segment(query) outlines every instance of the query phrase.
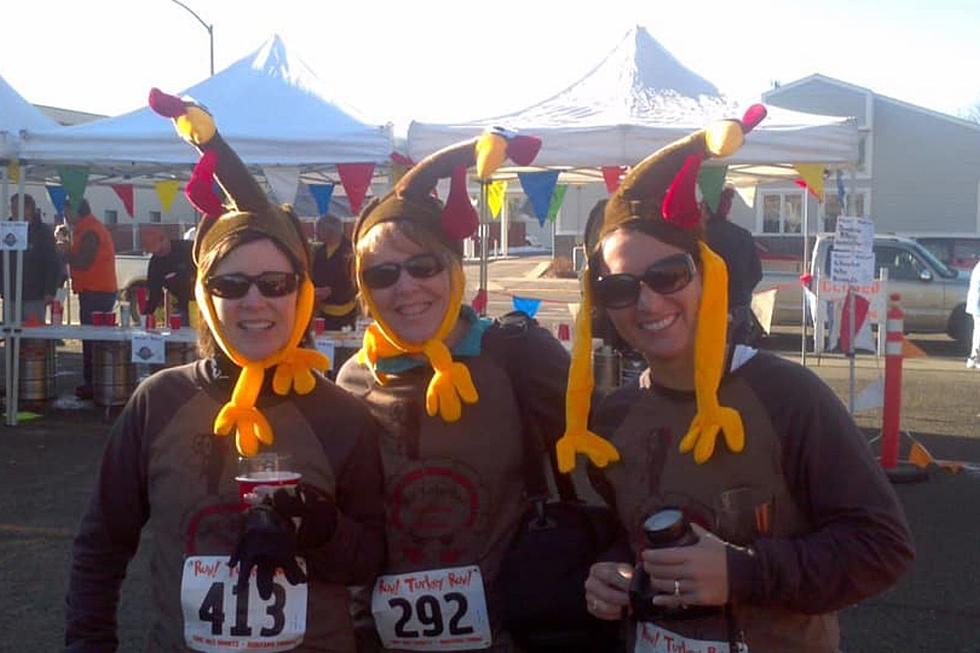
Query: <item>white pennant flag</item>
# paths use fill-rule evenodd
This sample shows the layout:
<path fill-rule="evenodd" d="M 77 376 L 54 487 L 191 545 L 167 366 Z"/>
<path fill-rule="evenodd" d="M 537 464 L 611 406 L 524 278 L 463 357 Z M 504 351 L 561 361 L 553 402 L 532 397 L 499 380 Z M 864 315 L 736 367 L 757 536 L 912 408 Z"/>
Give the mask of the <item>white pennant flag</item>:
<path fill-rule="evenodd" d="M 884 404 L 884 388 L 882 378 L 877 378 L 862 389 L 854 401 L 854 410 L 855 414 L 882 408 Z"/>
<path fill-rule="evenodd" d="M 295 202 L 300 176 L 300 171 L 299 167 L 291 166 L 276 166 L 274 167 L 262 167 L 263 173 L 269 185 L 276 200 L 280 203 L 287 203 L 292 204 Z"/>

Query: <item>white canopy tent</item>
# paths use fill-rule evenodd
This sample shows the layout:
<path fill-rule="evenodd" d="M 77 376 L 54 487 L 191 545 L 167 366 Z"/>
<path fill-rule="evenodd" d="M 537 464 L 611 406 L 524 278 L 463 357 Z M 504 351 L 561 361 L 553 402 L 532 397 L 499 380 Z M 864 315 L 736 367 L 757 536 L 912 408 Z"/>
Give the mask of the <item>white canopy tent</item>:
<path fill-rule="evenodd" d="M 308 66 L 289 51 L 280 37 L 275 35 L 257 50 L 210 78 L 181 92 L 208 107 L 214 113 L 221 133 L 249 166 L 299 166 L 306 170 L 341 163 L 381 163 L 387 161 L 393 147 L 391 125 L 371 125 L 359 119 L 357 111 L 338 100 Z M 199 156 L 177 137 L 170 123 L 146 107 L 120 116 L 62 129 L 29 129 L 24 135 L 21 157 L 33 163 L 87 164 L 114 175 L 144 174 L 194 164 Z"/>
<path fill-rule="evenodd" d="M 640 26 L 630 30 L 616 48 L 584 77 L 556 95 L 514 113 L 472 121 L 443 124 L 411 123 L 408 132 L 408 154 L 416 160 L 446 145 L 477 134 L 488 125 L 500 125 L 541 137 L 544 145 L 535 162 L 535 166 L 567 168 L 632 165 L 660 147 L 718 118 L 740 118 L 745 108 L 721 94 L 714 85 L 683 66 Z M 803 163 L 847 164 L 856 160 L 858 143 L 857 126 L 851 119 L 814 115 L 767 107 L 770 113 L 735 156 L 725 162 L 731 165 Z"/>
<path fill-rule="evenodd" d="M 0 158 L 7 159 L 16 158 L 19 151 L 19 136 L 22 131 L 29 130 L 36 130 L 55 131 L 60 128 L 57 122 L 47 116 L 26 100 L 0 76 Z"/>

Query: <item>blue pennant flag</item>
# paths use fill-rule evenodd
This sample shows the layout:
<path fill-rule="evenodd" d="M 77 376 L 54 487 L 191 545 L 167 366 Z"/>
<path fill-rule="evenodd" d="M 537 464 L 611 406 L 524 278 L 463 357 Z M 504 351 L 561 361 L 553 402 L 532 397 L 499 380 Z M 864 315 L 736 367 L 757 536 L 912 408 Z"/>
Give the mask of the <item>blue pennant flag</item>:
<path fill-rule="evenodd" d="M 541 300 L 537 299 L 514 296 L 512 300 L 513 307 L 515 311 L 520 311 L 533 318 L 536 314 L 541 304 Z"/>
<path fill-rule="evenodd" d="M 329 213 L 329 208 L 334 188 L 334 184 L 308 184 L 308 188 L 316 203 L 318 211 L 318 215 L 322 216 Z"/>
<path fill-rule="evenodd" d="M 49 186 L 45 186 L 56 212 L 60 215 L 63 215 L 63 210 L 66 202 L 67 192 L 63 186 Z"/>
<path fill-rule="evenodd" d="M 523 189 L 530 200 L 535 214 L 541 226 L 547 221 L 550 203 L 556 186 L 559 174 L 557 170 L 552 171 L 530 172 L 519 172 L 518 176 Z"/>

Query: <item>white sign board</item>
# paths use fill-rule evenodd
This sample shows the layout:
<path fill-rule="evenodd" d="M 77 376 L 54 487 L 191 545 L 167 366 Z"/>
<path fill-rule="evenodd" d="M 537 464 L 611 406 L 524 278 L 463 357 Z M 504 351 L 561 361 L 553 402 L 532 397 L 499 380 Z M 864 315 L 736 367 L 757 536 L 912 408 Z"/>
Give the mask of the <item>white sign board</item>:
<path fill-rule="evenodd" d="M 165 364 L 165 341 L 162 335 L 141 333 L 133 336 L 131 342 L 131 362 L 141 364 Z"/>
<path fill-rule="evenodd" d="M 28 223 L 23 221 L 2 221 L 0 224 L 0 251 L 25 251 L 28 247 Z"/>
<path fill-rule="evenodd" d="M 316 336 L 314 340 L 315 348 L 329 359 L 330 365 L 327 370 L 333 370 L 334 368 L 336 342 L 323 336 Z"/>
<path fill-rule="evenodd" d="M 837 224 L 831 257 L 831 278 L 833 282 L 850 285 L 866 285 L 872 283 L 875 275 L 873 246 L 874 240 L 874 229 L 873 222 L 867 218 L 839 216 Z"/>

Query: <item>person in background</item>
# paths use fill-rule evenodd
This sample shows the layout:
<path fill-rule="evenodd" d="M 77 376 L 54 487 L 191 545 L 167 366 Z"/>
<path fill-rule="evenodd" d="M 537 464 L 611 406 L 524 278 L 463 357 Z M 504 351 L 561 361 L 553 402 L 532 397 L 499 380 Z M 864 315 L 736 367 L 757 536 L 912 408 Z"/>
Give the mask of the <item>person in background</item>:
<path fill-rule="evenodd" d="M 34 199 L 31 195 L 25 194 L 23 198 L 24 210 L 24 220 L 28 223 L 27 250 L 23 252 L 22 322 L 26 324 L 43 324 L 45 320 L 45 307 L 52 301 L 59 285 L 59 260 L 54 238 L 50 227 L 43 223 Z M 20 220 L 20 196 L 14 193 L 10 201 L 10 210 L 11 220 Z M 12 301 L 16 296 L 16 285 L 17 279 L 14 258 L 10 256 L 10 264 L 12 271 L 10 279 Z M 2 293 L 5 270 L 0 265 L 0 291 Z M 13 320 L 13 311 L 7 315 L 8 320 Z M 11 301 L 7 306 L 14 306 Z"/>
<path fill-rule="evenodd" d="M 346 326 L 353 328 L 357 318 L 357 289 L 352 277 L 353 269 L 353 250 L 351 242 L 345 235 L 342 221 L 333 215 L 324 215 L 317 220 L 315 228 L 316 237 L 321 244 L 314 249 L 312 263 L 313 281 L 316 287 L 317 310 L 315 315 L 324 318 L 327 330 L 339 330 Z"/>
<path fill-rule="evenodd" d="M 971 348 L 969 357 L 966 363 L 966 367 L 970 369 L 980 369 L 980 260 L 975 265 L 971 273 L 968 292 L 966 302 L 966 313 L 972 317 L 973 327 Z"/>
<path fill-rule="evenodd" d="M 71 242 L 71 232 L 70 228 L 67 224 L 63 223 L 57 225 L 54 230 L 54 238 L 60 266 L 58 273 L 58 289 L 62 288 L 69 278 L 68 264 L 67 260 Z"/>
<path fill-rule="evenodd" d="M 73 290 L 78 294 L 80 318 L 80 324 L 92 324 L 92 312 L 109 312 L 113 310 L 117 295 L 117 284 L 115 262 L 115 252 L 112 236 L 101 222 L 93 215 L 88 201 L 83 198 L 78 203 L 77 211 L 72 209 L 70 200 L 66 200 L 65 215 L 73 231 L 70 247 L 62 245 L 62 251 L 66 253 Z M 83 384 L 77 387 L 75 393 L 80 399 L 91 399 L 93 395 L 92 382 L 92 344 L 88 341 L 83 341 Z"/>
<path fill-rule="evenodd" d="M 837 653 L 841 645 L 837 611 L 889 589 L 910 566 L 915 552 L 901 504 L 862 434 L 834 392 L 809 370 L 786 359 L 727 340 L 727 281 L 724 261 L 704 242 L 694 188 L 701 160 L 735 154 L 748 132 L 765 116 L 762 105 L 753 105 L 741 120 L 722 120 L 662 148 L 633 167 L 606 204 L 602 224 L 588 243 L 583 305 L 579 313 L 568 390 L 568 422 L 581 421 L 589 411 L 587 361 L 591 339 L 588 317 L 592 302 L 607 314 L 620 336 L 643 355 L 649 365 L 638 380 L 605 396 L 591 417 L 590 431 L 609 440 L 620 452 L 621 462 L 589 469 L 597 489 L 615 508 L 630 537 L 633 559 L 595 563 L 586 584 L 588 609 L 599 618 L 618 621 L 628 612 L 636 651 L 668 650 Z"/>
<path fill-rule="evenodd" d="M 735 193 L 733 186 L 726 185 L 721 193 L 717 209 L 713 212 L 705 201 L 701 204 L 705 218 L 705 234 L 707 243 L 724 261 L 728 270 L 728 296 L 730 320 L 729 328 L 731 341 L 736 344 L 747 344 L 750 329 L 753 318 L 751 311 L 752 292 L 762 278 L 762 267 L 751 232 L 727 219 L 732 206 Z"/>
<path fill-rule="evenodd" d="M 155 227 L 145 227 L 140 234 L 144 251 L 151 254 L 147 272 L 148 297 L 143 314 L 152 314 L 163 303 L 165 287 L 173 299 L 174 309 L 171 315 L 178 315 L 183 326 L 188 326 L 190 322 L 189 303 L 193 296 L 196 273 L 192 252 L 194 242 L 186 240 L 170 240 L 162 229 Z"/>

